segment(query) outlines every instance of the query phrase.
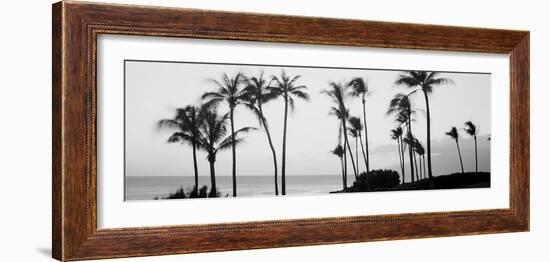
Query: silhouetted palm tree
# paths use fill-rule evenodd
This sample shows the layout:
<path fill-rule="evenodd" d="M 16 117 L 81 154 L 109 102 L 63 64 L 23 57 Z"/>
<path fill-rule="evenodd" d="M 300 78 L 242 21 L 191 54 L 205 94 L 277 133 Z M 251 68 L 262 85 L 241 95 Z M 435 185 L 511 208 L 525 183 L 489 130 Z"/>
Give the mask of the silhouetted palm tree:
<path fill-rule="evenodd" d="M 289 105 L 291 110 L 294 110 L 295 99 L 300 99 L 304 100 L 309 101 L 309 96 L 306 92 L 307 88 L 305 85 L 297 85 L 296 81 L 302 76 L 298 75 L 292 77 L 283 70 L 280 77 L 272 76 L 272 80 L 276 84 L 273 86 L 269 86 L 270 92 L 277 97 L 282 97 L 284 100 L 284 119 L 283 136 L 282 159 L 282 166 L 281 170 L 282 180 L 282 195 L 286 195 L 286 182 L 285 178 L 286 172 L 286 146 L 287 124 L 288 111 Z"/>
<path fill-rule="evenodd" d="M 201 109 L 194 106 L 186 106 L 188 107 L 176 109 L 176 116 L 172 119 L 163 119 L 158 122 L 158 127 L 162 129 L 167 128 L 175 131 L 168 139 L 168 143 L 183 142 L 191 144 L 192 149 L 195 189 L 199 189 L 198 180 L 198 171 L 196 153 L 198 145 L 197 142 L 199 135 L 198 128 L 202 121 L 200 111 Z"/>
<path fill-rule="evenodd" d="M 475 153 L 475 171 L 477 174 L 478 170 L 478 161 L 477 138 L 478 130 L 476 126 L 471 121 L 466 121 L 464 130 L 465 128 L 466 133 L 474 138 L 474 142 L 475 148 L 474 147 Z"/>
<path fill-rule="evenodd" d="M 462 160 L 461 153 L 459 145 L 459 140 L 458 142 L 459 135 L 457 130 L 456 127 L 452 126 L 450 131 L 446 132 L 445 134 L 449 136 L 455 140 L 457 147 L 458 154 L 462 173 L 464 173 L 464 169 Z"/>
<path fill-rule="evenodd" d="M 419 172 L 417 159 L 416 148 L 418 141 L 410 132 L 407 132 L 407 133 L 404 139 L 405 145 L 406 143 L 409 148 L 409 150 L 413 152 L 413 161 L 414 171 L 411 177 L 417 176 L 416 177 L 417 182 L 419 179 Z M 414 182 L 414 179 L 412 179 L 412 182 Z"/>
<path fill-rule="evenodd" d="M 251 127 L 245 127 L 233 132 L 227 137 L 227 120 L 230 120 L 230 112 L 223 115 L 219 115 L 214 108 L 206 108 L 201 111 L 201 118 L 203 122 L 199 127 L 200 134 L 198 141 L 201 149 L 205 150 L 207 153 L 207 159 L 210 165 L 211 185 L 211 189 L 210 196 L 216 196 L 217 190 L 215 176 L 215 168 L 216 154 L 220 151 L 231 148 L 243 142 L 243 138 L 240 138 L 239 135 L 255 129 Z"/>
<path fill-rule="evenodd" d="M 344 187 L 347 188 L 347 155 L 346 150 L 347 152 L 347 146 L 344 140 L 343 147 L 343 151 L 344 171 Z M 342 119 L 345 117 L 349 116 L 349 112 L 346 111 L 345 113 L 339 112 L 339 110 L 333 107 L 329 113 L 329 115 L 335 115 L 338 119 Z M 343 127 L 340 120 L 338 127 L 339 125 L 338 132 L 338 144 L 342 144 L 342 141 L 344 136 L 344 132 Z"/>
<path fill-rule="evenodd" d="M 415 139 L 415 144 L 414 148 L 415 152 L 419 155 L 420 171 L 420 175 L 421 179 L 424 179 L 426 176 L 426 169 L 425 154 L 425 150 L 421 142 L 417 139 Z"/>
<path fill-rule="evenodd" d="M 347 187 L 347 183 L 345 174 L 344 169 L 344 162 L 343 158 L 344 154 L 345 153 L 343 147 L 340 145 L 338 145 L 330 152 L 335 155 L 339 158 L 341 166 L 343 183 L 343 189 L 345 190 Z"/>
<path fill-rule="evenodd" d="M 268 102 L 276 98 L 276 95 L 270 91 L 269 87 L 270 81 L 269 83 L 263 78 L 263 71 L 258 77 L 254 77 L 248 78 L 248 86 L 246 87 L 248 96 L 249 103 L 246 104 L 255 114 L 258 118 L 260 125 L 263 126 L 267 137 L 269 146 L 271 150 L 273 161 L 274 171 L 274 175 L 275 195 L 279 195 L 278 184 L 278 167 L 276 153 L 272 140 L 267 121 L 264 114 L 263 109 L 263 105 Z"/>
<path fill-rule="evenodd" d="M 390 131 L 392 140 L 396 140 L 397 142 L 399 159 L 400 161 L 400 165 L 402 176 L 402 183 L 406 182 L 405 181 L 405 176 L 404 159 L 404 155 L 402 141 L 402 137 L 403 131 L 401 127 L 396 127 Z"/>
<path fill-rule="evenodd" d="M 416 180 L 418 180 L 418 171 L 416 155 L 414 152 L 415 142 L 416 138 L 409 132 L 407 132 L 403 139 L 403 144 L 407 145 L 410 155 L 412 151 L 411 166 L 411 182 L 415 182 L 415 176 L 417 177 Z"/>
<path fill-rule="evenodd" d="M 229 108 L 229 115 L 231 127 L 231 133 L 233 136 L 235 132 L 234 121 L 234 112 L 236 105 L 246 102 L 247 98 L 246 90 L 241 87 L 246 82 L 244 75 L 238 72 L 233 78 L 224 73 L 222 77 L 222 81 L 220 82 L 214 79 L 209 80 L 218 86 L 218 90 L 214 92 L 208 92 L 202 95 L 202 99 L 205 101 L 207 106 L 215 106 L 220 103 L 225 103 Z M 233 196 L 237 197 L 236 164 L 236 154 L 235 143 L 231 144 L 232 152 L 232 170 L 233 192 Z"/>
<path fill-rule="evenodd" d="M 387 112 L 388 115 L 395 114 L 395 121 L 401 124 L 406 125 L 407 129 L 407 134 L 412 134 L 412 128 L 411 124 L 412 120 L 412 116 L 416 113 L 412 108 L 411 102 L 408 96 L 402 93 L 399 93 L 394 96 L 390 102 L 389 108 Z M 409 157 L 411 177 L 411 182 L 414 182 L 414 170 L 413 149 L 409 145 Z"/>
<path fill-rule="evenodd" d="M 357 139 L 359 139 L 359 143 L 361 148 L 362 155 L 365 163 L 366 170 L 368 173 L 368 161 L 366 157 L 365 150 L 363 146 L 362 136 L 361 133 L 363 129 L 363 126 L 359 117 L 350 117 L 348 120 L 349 126 L 350 124 L 349 130 L 350 134 L 355 138 L 356 142 L 356 166 L 358 170 L 359 168 L 359 161 L 357 143 Z"/>
<path fill-rule="evenodd" d="M 344 136 L 344 149 L 347 148 L 350 156 L 354 173 L 356 180 L 358 179 L 358 171 L 355 165 L 355 162 L 349 144 L 348 135 L 348 131 L 346 123 L 349 116 L 349 112 L 345 105 L 346 91 L 346 86 L 338 83 L 330 82 L 330 89 L 321 91 L 322 94 L 325 94 L 330 97 L 334 105 L 330 108 L 329 114 L 334 115 L 341 121 L 342 132 Z M 345 162 L 347 166 L 347 160 L 345 156 Z"/>
<path fill-rule="evenodd" d="M 407 71 L 409 72 L 404 72 L 398 76 L 398 78 L 395 83 L 397 85 L 404 85 L 410 88 L 415 88 L 417 87 L 423 92 L 425 100 L 426 111 L 427 129 L 427 133 L 426 137 L 427 141 L 428 170 L 428 175 L 431 180 L 433 176 L 432 172 L 431 151 L 431 125 L 430 110 L 429 105 L 428 94 L 433 91 L 433 87 L 444 84 L 452 82 L 452 79 L 439 77 L 439 73 L 435 72 L 417 71 Z"/>
<path fill-rule="evenodd" d="M 363 123 L 364 127 L 365 147 L 366 152 L 362 153 L 365 155 L 366 167 L 367 173 L 370 169 L 369 147 L 368 138 L 368 130 L 366 116 L 366 97 L 368 94 L 368 86 L 366 82 L 363 78 L 357 77 L 353 79 L 348 83 L 348 87 L 352 87 L 352 95 L 356 97 L 361 97 L 362 104 L 363 110 Z M 362 141 L 361 144 L 362 147 Z"/>

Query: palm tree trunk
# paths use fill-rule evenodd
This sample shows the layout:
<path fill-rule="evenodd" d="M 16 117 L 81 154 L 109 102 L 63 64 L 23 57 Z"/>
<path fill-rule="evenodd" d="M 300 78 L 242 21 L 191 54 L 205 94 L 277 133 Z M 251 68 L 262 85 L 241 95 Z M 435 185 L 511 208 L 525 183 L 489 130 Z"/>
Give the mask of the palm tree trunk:
<path fill-rule="evenodd" d="M 271 136 L 264 117 L 262 107 L 261 109 L 261 105 L 259 108 L 260 114 L 264 128 L 265 131 L 267 136 L 269 145 L 272 153 L 274 168 L 274 179 L 275 191 L 275 195 L 278 195 L 278 170 L 277 163 L 276 154 L 272 141 Z"/>
<path fill-rule="evenodd" d="M 420 180 L 424 179 L 423 173 L 423 169 L 424 167 L 422 161 L 422 155 L 419 154 L 419 174 Z"/>
<path fill-rule="evenodd" d="M 344 142 L 343 150 L 344 152 L 343 156 L 344 162 L 344 188 L 347 188 L 347 155 L 346 151 L 347 147 L 346 143 Z"/>
<path fill-rule="evenodd" d="M 478 172 L 478 157 L 477 142 L 477 136 L 474 135 L 475 151 L 475 170 L 477 174 Z"/>
<path fill-rule="evenodd" d="M 358 150 L 358 140 L 356 136 L 355 139 L 355 149 L 356 165 L 357 169 L 359 169 L 359 165 Z"/>
<path fill-rule="evenodd" d="M 427 178 L 426 175 L 426 157 L 425 159 L 424 154 L 422 154 L 422 179 L 426 179 Z"/>
<path fill-rule="evenodd" d="M 411 182 L 414 182 L 414 168 L 413 157 L 413 153 L 412 146 L 410 145 L 408 145 L 409 153 L 410 166 L 411 176 Z M 412 137 L 411 125 L 410 117 L 411 117 L 409 113 L 408 120 L 408 133 L 410 133 Z"/>
<path fill-rule="evenodd" d="M 428 175 L 430 180 L 433 180 L 432 166 L 431 155 L 431 125 L 430 112 L 428 96 L 427 92 L 426 92 L 423 87 L 422 90 L 424 94 L 426 109 L 427 132 L 427 147 L 428 167 Z"/>
<path fill-rule="evenodd" d="M 341 121 L 343 121 L 343 127 L 345 142 L 347 145 L 348 150 L 350 155 L 350 158 L 354 172 L 354 173 L 356 180 L 358 180 L 358 176 L 357 171 L 355 164 L 354 157 L 353 159 L 353 154 L 349 145 L 348 137 L 347 132 L 347 128 L 345 123 L 346 119 L 345 118 Z"/>
<path fill-rule="evenodd" d="M 366 102 L 364 96 L 362 101 L 363 105 L 363 116 L 364 124 L 365 142 L 365 146 L 366 152 L 364 152 L 364 153 L 366 157 L 366 169 L 367 173 L 370 169 L 370 165 L 369 167 L 370 162 L 369 155 L 368 132 L 368 131 L 366 119 Z"/>
<path fill-rule="evenodd" d="M 198 184 L 198 170 L 196 154 L 196 144 L 194 140 L 192 143 L 192 145 L 193 161 L 194 167 L 194 171 L 195 189 L 197 190 L 197 194 L 199 189 Z"/>
<path fill-rule="evenodd" d="M 461 170 L 463 174 L 464 172 L 463 162 L 462 159 L 460 149 L 458 139 L 456 139 L 456 143 L 459 157 L 460 164 L 461 166 Z"/>
<path fill-rule="evenodd" d="M 414 159 L 415 173 L 417 182 L 419 179 L 419 174 L 418 169 L 417 158 L 417 154 L 415 153 L 413 153 Z"/>
<path fill-rule="evenodd" d="M 369 170 L 368 167 L 368 159 L 367 161 L 365 151 L 363 147 L 362 136 L 359 136 L 361 148 L 364 160 L 365 162 L 366 170 L 367 174 Z"/>
<path fill-rule="evenodd" d="M 235 136 L 234 125 L 234 120 L 233 116 L 234 114 L 234 110 L 232 107 L 230 110 L 231 134 L 232 134 L 232 181 L 233 193 L 233 197 L 237 197 L 237 191 L 236 172 L 236 150 L 235 139 L 234 134 Z"/>
<path fill-rule="evenodd" d="M 424 177 L 427 178 L 426 169 L 426 159 L 424 154 L 422 157 L 423 158 L 424 166 Z"/>
<path fill-rule="evenodd" d="M 405 164 L 404 160 L 405 156 L 405 149 L 402 137 L 401 135 L 399 138 L 401 146 L 401 150 L 400 152 L 402 161 L 401 166 L 402 171 L 403 175 L 403 183 L 405 183 Z"/>
<path fill-rule="evenodd" d="M 215 160 L 209 160 L 210 167 L 211 185 L 211 192 L 210 197 L 215 196 L 216 192 L 217 192 L 216 182 L 215 175 L 215 165 L 214 167 Z M 212 195 L 213 193 L 214 195 Z"/>
<path fill-rule="evenodd" d="M 401 147 L 400 143 L 400 139 L 398 136 L 397 140 L 398 152 L 400 165 L 402 177 L 402 181 L 400 182 L 404 183 L 404 178 L 405 180 L 404 174 L 402 155 Z"/>
<path fill-rule="evenodd" d="M 286 195 L 286 182 L 285 178 L 286 160 L 286 140 L 287 124 L 288 104 L 288 100 L 285 95 L 284 121 L 283 137 L 282 158 L 282 195 Z"/>
<path fill-rule="evenodd" d="M 343 187 L 344 191 L 347 187 L 346 178 L 344 168 L 343 155 L 342 157 L 338 157 L 340 158 L 341 170 L 342 171 Z"/>

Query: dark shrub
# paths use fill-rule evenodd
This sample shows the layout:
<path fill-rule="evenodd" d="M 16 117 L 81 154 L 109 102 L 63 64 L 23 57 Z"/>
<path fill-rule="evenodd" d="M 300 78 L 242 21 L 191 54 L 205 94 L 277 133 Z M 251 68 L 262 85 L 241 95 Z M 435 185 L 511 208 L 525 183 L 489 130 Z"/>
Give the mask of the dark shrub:
<path fill-rule="evenodd" d="M 196 186 L 193 186 L 193 188 L 189 195 L 189 198 L 198 198 L 200 197 L 199 194 L 198 190 Z"/>
<path fill-rule="evenodd" d="M 207 196 L 207 194 L 208 190 L 206 185 L 204 185 L 200 188 L 199 193 L 199 197 L 202 198 L 206 198 Z"/>
<path fill-rule="evenodd" d="M 186 198 L 186 196 L 183 187 L 180 187 L 175 193 L 171 193 L 164 199 L 182 199 Z"/>
<path fill-rule="evenodd" d="M 172 193 L 170 193 L 167 197 L 161 198 L 164 199 L 175 199 L 196 198 L 206 198 L 219 197 L 220 193 L 219 191 L 216 192 L 208 191 L 208 187 L 204 184 L 198 191 L 196 187 L 193 187 L 193 190 L 189 192 L 191 193 L 186 194 L 182 186 L 176 192 Z M 160 198 L 155 196 L 154 200 L 158 200 Z"/>
<path fill-rule="evenodd" d="M 353 187 L 354 189 L 359 191 L 376 189 L 383 188 L 392 188 L 400 184 L 400 177 L 398 172 L 393 170 L 383 170 L 372 170 L 368 172 L 361 173 L 358 180 L 354 182 Z"/>

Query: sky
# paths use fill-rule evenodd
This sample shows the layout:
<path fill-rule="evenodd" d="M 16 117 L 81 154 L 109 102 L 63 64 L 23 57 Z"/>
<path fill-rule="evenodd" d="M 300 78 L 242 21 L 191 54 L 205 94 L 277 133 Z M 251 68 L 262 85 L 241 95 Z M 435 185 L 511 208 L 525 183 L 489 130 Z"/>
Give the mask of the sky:
<path fill-rule="evenodd" d="M 201 104 L 200 95 L 208 91 L 214 91 L 218 88 L 209 79 L 221 79 L 224 72 L 232 76 L 240 72 L 248 76 L 257 76 L 263 71 L 265 76 L 279 75 L 283 69 L 290 75 L 302 75 L 297 84 L 307 85 L 311 101 L 297 101 L 294 111 L 289 114 L 287 136 L 287 175 L 325 175 L 340 174 L 340 160 L 329 152 L 338 144 L 339 121 L 328 113 L 332 105 L 330 99 L 320 91 L 329 88 L 329 82 L 345 83 L 355 77 L 362 77 L 367 81 L 369 89 L 366 106 L 371 169 L 393 168 L 397 170 L 399 165 L 396 142 L 390 138 L 390 130 L 396 127 L 393 117 L 386 114 L 391 97 L 400 92 L 407 93 L 411 90 L 393 84 L 401 71 L 385 70 L 271 66 L 267 65 L 233 65 L 169 62 L 137 61 L 125 61 L 125 154 L 126 176 L 193 176 L 192 152 L 190 146 L 183 144 L 166 143 L 170 130 L 159 130 L 156 125 L 159 120 L 174 117 L 176 108 Z M 435 87 L 434 92 L 429 95 L 432 129 L 432 157 L 434 174 L 446 174 L 460 171 L 456 143 L 444 134 L 453 126 L 457 127 L 461 136 L 460 143 L 465 169 L 470 170 L 474 168 L 473 140 L 462 130 L 464 123 L 469 120 L 475 123 L 480 131 L 478 142 L 480 171 L 490 171 L 490 142 L 487 138 L 491 131 L 490 111 L 491 105 L 491 74 L 442 72 L 441 77 L 451 78 L 454 83 Z M 237 175 L 273 175 L 271 154 L 265 134 L 261 128 L 248 134 L 244 143 L 237 147 Z M 282 143 L 284 108 L 284 101 L 280 99 L 265 104 L 264 109 L 280 165 Z M 424 96 L 418 91 L 412 98 L 413 106 L 418 112 L 412 126 L 414 135 L 426 146 L 426 121 Z M 256 117 L 243 106 L 237 106 L 235 116 L 236 129 L 247 126 L 260 127 Z M 216 176 L 231 175 L 231 150 L 218 152 L 216 164 Z M 352 116 L 362 116 L 362 107 L 360 99 L 349 98 L 347 103 Z M 198 155 L 199 176 L 210 176 L 205 153 L 201 151 Z M 227 107 L 220 106 L 218 110 L 222 113 L 227 112 Z M 359 164 L 364 169 L 364 163 Z"/>

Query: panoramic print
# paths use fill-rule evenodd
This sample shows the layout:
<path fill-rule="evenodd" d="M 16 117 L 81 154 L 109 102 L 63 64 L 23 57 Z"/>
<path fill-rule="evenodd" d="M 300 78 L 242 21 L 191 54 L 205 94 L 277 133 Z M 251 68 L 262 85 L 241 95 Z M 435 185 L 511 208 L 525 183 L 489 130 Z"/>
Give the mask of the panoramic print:
<path fill-rule="evenodd" d="M 126 60 L 124 64 L 125 201 L 206 198 L 267 197 L 387 191 L 473 188 L 490 188 L 491 102 L 491 75 L 486 73 L 316 67 L 310 66 L 263 65 L 160 61 Z"/>

